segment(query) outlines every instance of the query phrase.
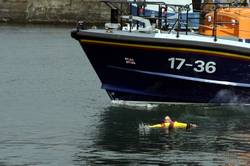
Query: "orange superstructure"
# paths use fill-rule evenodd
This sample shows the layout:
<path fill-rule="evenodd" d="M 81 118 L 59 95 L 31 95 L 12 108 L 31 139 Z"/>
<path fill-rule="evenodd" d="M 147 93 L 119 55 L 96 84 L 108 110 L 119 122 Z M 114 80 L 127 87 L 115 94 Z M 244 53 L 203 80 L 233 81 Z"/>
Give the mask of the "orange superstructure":
<path fill-rule="evenodd" d="M 205 19 L 204 24 L 199 26 L 199 33 L 203 35 L 212 36 L 216 35 L 217 36 L 224 36 L 222 37 L 228 36 L 232 36 L 237 37 L 241 39 L 250 39 L 250 8 L 242 8 L 236 7 L 234 8 L 220 8 L 215 11 L 217 12 L 210 12 L 205 15 Z"/>

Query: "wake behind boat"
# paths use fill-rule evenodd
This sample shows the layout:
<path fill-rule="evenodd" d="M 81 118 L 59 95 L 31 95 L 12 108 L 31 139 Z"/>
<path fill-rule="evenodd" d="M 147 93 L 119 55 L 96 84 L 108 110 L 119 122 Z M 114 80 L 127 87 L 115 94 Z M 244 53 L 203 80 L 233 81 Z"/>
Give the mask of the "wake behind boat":
<path fill-rule="evenodd" d="M 250 9 L 244 4 L 232 5 L 229 3 L 215 3 L 213 8 L 205 14 L 199 25 L 199 31 L 194 32 L 188 23 L 189 17 L 189 5 L 169 4 L 162 2 L 143 2 L 143 5 L 155 5 L 159 7 L 158 15 L 153 17 L 133 16 L 131 12 L 128 16 L 123 16 L 123 11 L 115 4 L 126 4 L 129 6 L 140 2 L 128 2 L 115 0 L 117 1 L 102 1 L 111 6 L 111 23 L 106 24 L 105 29 L 85 29 L 83 24 L 80 22 L 77 28 L 72 31 L 72 37 L 79 41 L 86 54 L 102 83 L 102 88 L 105 89 L 112 101 L 126 101 L 154 103 L 230 103 L 237 103 L 250 104 L 250 45 L 248 42 L 250 38 L 250 30 L 249 32 L 250 21 L 248 17 Z M 174 24 L 166 27 L 168 19 L 168 15 L 163 15 L 162 10 L 171 7 L 177 9 L 177 18 Z M 187 18 L 183 21 L 180 14 L 186 12 Z M 185 29 L 181 29 L 184 25 Z"/>

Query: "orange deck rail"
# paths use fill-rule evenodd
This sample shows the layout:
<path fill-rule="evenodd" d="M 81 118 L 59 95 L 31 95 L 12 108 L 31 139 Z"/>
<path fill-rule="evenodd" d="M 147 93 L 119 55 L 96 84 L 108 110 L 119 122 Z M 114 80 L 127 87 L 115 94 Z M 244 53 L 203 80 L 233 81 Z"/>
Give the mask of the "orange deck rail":
<path fill-rule="evenodd" d="M 205 15 L 205 19 L 204 24 L 199 26 L 199 33 L 203 35 L 212 36 L 224 36 L 222 37 L 228 36 L 232 36 L 237 37 L 241 39 L 250 39 L 250 8 L 240 8 L 234 7 L 236 8 L 220 8 L 213 12 L 211 12 Z"/>

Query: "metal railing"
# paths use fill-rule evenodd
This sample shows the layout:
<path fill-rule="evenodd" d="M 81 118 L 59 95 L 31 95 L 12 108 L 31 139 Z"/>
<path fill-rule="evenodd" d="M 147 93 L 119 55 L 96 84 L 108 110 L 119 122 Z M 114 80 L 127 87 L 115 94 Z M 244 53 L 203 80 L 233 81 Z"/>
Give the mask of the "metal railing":
<path fill-rule="evenodd" d="M 193 4 L 182 5 L 170 4 L 163 2 L 158 1 L 158 2 L 153 1 L 139 0 L 141 1 L 135 0 L 100 0 L 109 6 L 111 10 L 111 22 L 118 22 L 118 15 L 122 15 L 124 12 L 124 4 L 126 4 L 129 11 L 129 15 L 130 15 L 132 20 L 132 15 L 134 14 L 132 9 L 136 7 L 136 15 L 150 20 L 157 23 L 156 28 L 163 30 L 167 30 L 170 34 L 174 29 L 176 32 L 176 37 L 180 37 L 180 32 L 183 31 L 183 24 L 185 28 L 184 31 L 186 35 L 188 35 L 190 24 L 188 23 L 193 21 L 191 20 L 203 19 L 201 18 L 191 18 L 189 13 L 191 8 L 189 7 Z M 214 12 L 213 20 L 212 33 L 213 38 L 214 36 L 214 41 L 217 41 L 217 26 L 220 24 L 232 24 L 232 22 L 217 22 L 217 15 L 218 9 L 223 8 L 239 7 L 249 5 L 246 3 L 233 3 L 201 3 L 201 9 L 196 11 L 200 13 L 198 17 L 205 15 L 202 8 L 208 5 L 212 6 L 209 12 Z M 157 15 L 151 16 L 147 15 L 145 10 L 147 5 L 154 5 L 158 6 L 158 10 Z M 168 14 L 163 13 L 163 11 L 168 12 L 169 7 L 175 10 L 175 15 L 176 17 L 173 23 L 172 21 L 172 26 L 168 26 L 171 24 L 172 18 L 169 18 Z M 198 27 L 206 26 L 205 24 L 198 23 Z M 119 8 L 116 4 L 117 3 L 121 4 Z M 185 17 L 183 20 L 183 13 L 185 13 Z M 192 26 L 190 29 L 194 29 Z M 122 25 L 122 18 L 121 21 Z"/>

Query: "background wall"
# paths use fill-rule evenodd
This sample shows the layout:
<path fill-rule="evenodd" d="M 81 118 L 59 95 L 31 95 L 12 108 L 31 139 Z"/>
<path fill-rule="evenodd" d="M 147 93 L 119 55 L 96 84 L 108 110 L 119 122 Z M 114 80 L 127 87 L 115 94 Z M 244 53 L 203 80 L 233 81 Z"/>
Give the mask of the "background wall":
<path fill-rule="evenodd" d="M 110 16 L 109 11 L 105 4 L 101 3 L 98 3 L 98 0 L 0 0 L 0 21 L 5 22 L 20 22 L 24 23 L 31 22 L 43 23 L 41 22 L 54 23 L 74 23 L 78 20 L 83 20 L 89 23 L 100 23 L 104 22 L 109 19 Z"/>
<path fill-rule="evenodd" d="M 55 23 L 74 23 L 78 20 L 83 20 L 86 22 L 95 24 L 100 23 L 106 22 L 110 17 L 109 10 L 104 3 L 97 2 L 100 0 L 0 0 L 0 22 L 19 22 L 24 23 L 31 22 L 35 22 L 42 23 L 40 22 Z M 231 2 L 236 0 L 221 0 L 219 1 Z M 211 2 L 214 0 L 201 0 L 204 2 Z M 247 0 L 237 0 L 240 2 L 244 2 Z"/>

